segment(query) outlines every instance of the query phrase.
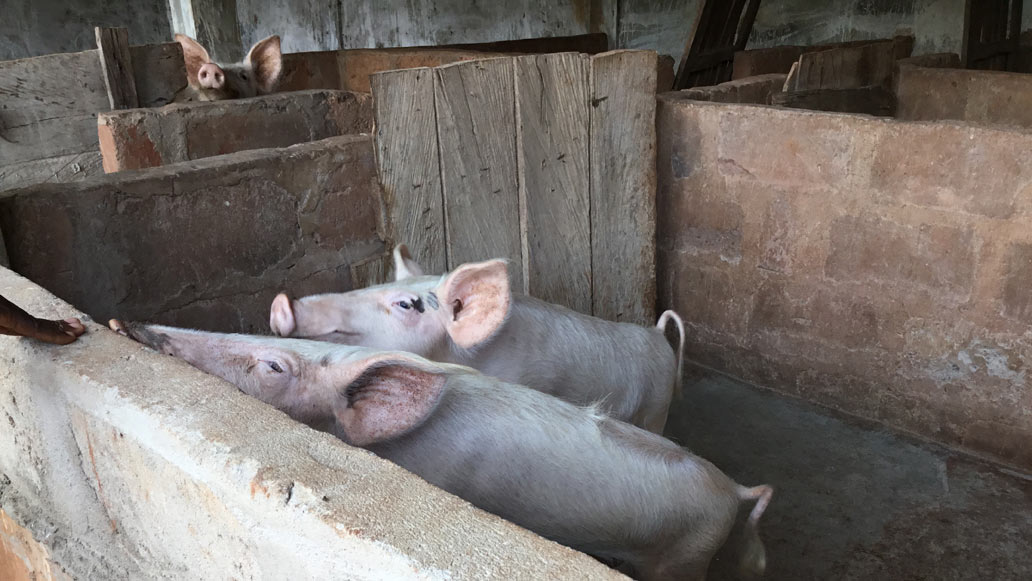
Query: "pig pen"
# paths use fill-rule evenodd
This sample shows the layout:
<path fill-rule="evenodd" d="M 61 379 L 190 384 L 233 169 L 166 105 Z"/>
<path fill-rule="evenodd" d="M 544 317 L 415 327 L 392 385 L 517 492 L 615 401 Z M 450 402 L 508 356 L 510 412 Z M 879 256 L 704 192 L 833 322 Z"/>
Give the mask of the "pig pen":
<path fill-rule="evenodd" d="M 864 116 L 692 100 L 687 91 L 660 95 L 657 112 L 658 164 L 657 305 L 681 312 L 688 331 L 686 357 L 696 364 L 686 377 L 685 399 L 672 409 L 666 433 L 744 481 L 767 480 L 778 490 L 763 523 L 772 579 L 909 579 L 1026 578 L 1032 573 L 1027 534 L 1032 528 L 1032 391 L 1028 379 L 1032 353 L 1032 167 L 1023 160 L 1032 136 L 1021 129 L 943 122 L 905 122 Z M 717 562 L 718 575 L 728 575 L 727 559 Z"/>
<path fill-rule="evenodd" d="M 38 315 L 87 317 L 89 332 L 74 345 L 58 348 L 1 336 L 0 405 L 5 421 L 0 444 L 0 502 L 6 515 L 0 548 L 15 572 L 36 579 L 206 579 L 259 578 L 355 579 L 616 578 L 620 576 L 593 559 L 545 540 L 440 491 L 391 464 L 299 424 L 221 381 L 107 331 L 102 322 L 112 316 L 223 330 L 265 332 L 271 298 L 285 286 L 304 294 L 364 286 L 386 275 L 382 193 L 377 181 L 372 138 L 357 134 L 278 149 L 253 150 L 138 171 L 124 171 L 71 184 L 48 184 L 2 194 L 0 219 L 12 268 L 43 286 L 0 268 L 0 293 Z"/>

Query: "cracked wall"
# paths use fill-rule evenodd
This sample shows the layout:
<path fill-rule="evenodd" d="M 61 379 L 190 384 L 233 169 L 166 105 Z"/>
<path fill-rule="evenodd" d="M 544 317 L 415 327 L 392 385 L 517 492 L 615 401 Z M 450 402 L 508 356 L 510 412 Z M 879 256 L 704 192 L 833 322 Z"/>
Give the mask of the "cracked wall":
<path fill-rule="evenodd" d="M 285 290 L 297 295 L 345 290 L 366 284 L 357 268 L 384 255 L 381 198 L 371 136 L 345 136 L 279 149 L 253 150 L 134 172 L 121 172 L 71 184 L 46 184 L 4 193 L 0 199 L 0 226 L 12 268 L 102 321 L 114 317 L 223 331 L 266 332 L 269 306 L 275 294 Z"/>
<path fill-rule="evenodd" d="M 1032 467 L 1032 392 L 1028 379 L 1032 355 L 1032 169 L 1024 161 L 1032 136 L 1023 130 L 948 123 L 905 122 L 860 116 L 692 101 L 683 93 L 662 94 L 658 110 L 658 256 L 659 303 L 686 317 L 689 358 L 747 380 L 1025 468 Z"/>

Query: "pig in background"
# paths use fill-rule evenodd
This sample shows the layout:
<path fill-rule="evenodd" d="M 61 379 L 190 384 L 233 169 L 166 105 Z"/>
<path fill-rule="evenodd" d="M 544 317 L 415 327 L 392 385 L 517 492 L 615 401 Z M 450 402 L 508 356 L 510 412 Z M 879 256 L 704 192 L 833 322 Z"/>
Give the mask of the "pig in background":
<path fill-rule="evenodd" d="M 661 435 L 673 393 L 679 392 L 684 331 L 680 317 L 672 311 L 663 312 L 656 327 L 647 328 L 631 324 L 606 321 L 524 295 L 512 295 L 505 261 L 499 260 L 465 264 L 445 275 L 425 276 L 402 244 L 394 250 L 396 282 L 341 293 L 321 294 L 292 300 L 285 294 L 278 295 L 271 305 L 270 326 L 276 335 L 416 353 L 431 360 L 464 365 L 509 382 L 527 386 L 579 405 L 597 405 L 609 415 Z M 664 328 L 673 319 L 681 335 L 676 353 L 665 339 Z"/>
<path fill-rule="evenodd" d="M 528 388 L 509 384 L 458 365 L 435 363 L 412 354 L 301 340 L 204 332 L 154 325 L 112 323 L 111 328 L 166 354 L 172 355 L 236 385 L 240 390 L 280 409 L 296 420 L 367 449 L 479 507 L 555 541 L 605 560 L 619 560 L 641 579 L 704 579 L 712 555 L 725 543 L 741 504 L 757 500 L 745 524 L 745 550 L 740 564 L 745 574 L 760 575 L 765 567 L 765 551 L 758 535 L 758 523 L 774 492 L 770 486 L 742 487 L 711 464 L 660 436 Z"/>
<path fill-rule="evenodd" d="M 182 45 L 188 84 L 174 96 L 173 102 L 210 101 L 253 97 L 274 92 L 282 70 L 282 59 L 279 36 L 271 36 L 256 43 L 250 50 L 242 62 L 228 65 L 220 65 L 212 61 L 205 48 L 193 39 L 181 34 L 174 34 L 174 40 Z"/>

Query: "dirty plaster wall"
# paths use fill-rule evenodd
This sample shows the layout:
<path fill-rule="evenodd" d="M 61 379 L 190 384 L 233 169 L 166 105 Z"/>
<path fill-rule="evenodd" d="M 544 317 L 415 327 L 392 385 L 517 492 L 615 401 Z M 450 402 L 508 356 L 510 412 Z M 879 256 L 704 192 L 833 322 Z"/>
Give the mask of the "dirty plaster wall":
<path fill-rule="evenodd" d="M 660 308 L 673 308 L 686 318 L 686 357 L 735 376 L 1019 466 L 1032 469 L 1032 372 L 1032 169 L 1023 159 L 1032 142 L 1027 131 L 950 123 L 899 122 L 862 116 L 691 101 L 679 93 L 665 93 L 658 102 L 657 189 L 657 281 Z"/>
<path fill-rule="evenodd" d="M 2 3 L 0 10 L 0 61 L 16 59 L 55 53 L 82 51 L 96 48 L 94 26 L 123 26 L 128 28 L 131 45 L 169 42 L 171 35 L 167 0 L 10 0 Z"/>

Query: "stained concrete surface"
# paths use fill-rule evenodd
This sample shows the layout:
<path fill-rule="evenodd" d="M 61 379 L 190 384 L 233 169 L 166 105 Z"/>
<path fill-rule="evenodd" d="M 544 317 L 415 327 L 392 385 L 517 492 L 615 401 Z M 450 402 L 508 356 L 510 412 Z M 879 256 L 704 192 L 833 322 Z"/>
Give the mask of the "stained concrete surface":
<path fill-rule="evenodd" d="M 970 579 L 1032 579 L 1032 478 L 798 400 L 787 398 L 700 368 L 687 371 L 683 399 L 673 405 L 666 435 L 711 461 L 743 485 L 771 484 L 776 488 L 773 500 L 761 521 L 761 534 L 767 550 L 768 567 L 767 580 L 852 579 L 935 580 Z M 710 580 L 734 579 L 737 541 L 733 536 L 711 565 Z"/>

